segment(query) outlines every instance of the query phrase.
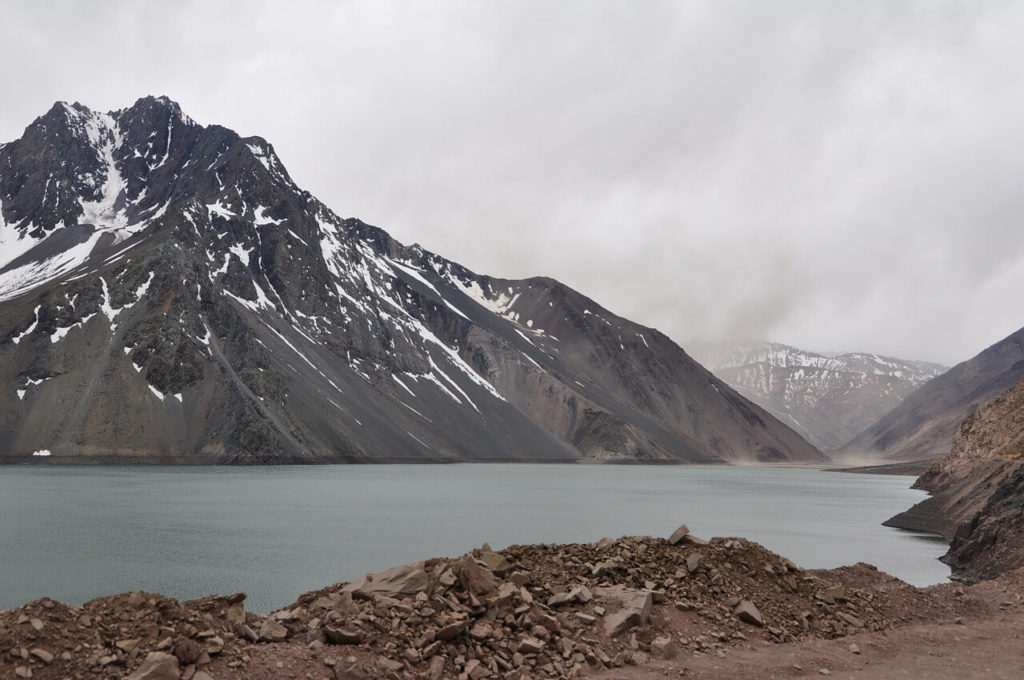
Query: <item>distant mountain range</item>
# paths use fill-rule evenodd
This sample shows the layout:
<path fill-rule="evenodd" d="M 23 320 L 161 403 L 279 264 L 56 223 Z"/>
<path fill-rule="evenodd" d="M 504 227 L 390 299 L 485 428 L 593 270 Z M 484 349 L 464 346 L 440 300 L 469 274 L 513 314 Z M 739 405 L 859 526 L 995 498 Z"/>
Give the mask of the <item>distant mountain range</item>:
<path fill-rule="evenodd" d="M 259 137 L 241 137 L 225 127 L 198 125 L 167 98 L 146 97 L 127 109 L 102 114 L 77 104 L 59 103 L 29 126 L 19 140 L 0 145 L 0 461 L 117 461 L 223 463 L 508 460 L 656 462 L 821 461 L 820 451 L 704 369 L 665 335 L 611 314 L 594 301 L 552 279 L 501 280 L 476 273 L 355 219 L 343 219 L 293 182 L 271 144 Z"/>
<path fill-rule="evenodd" d="M 898 359 L 867 353 L 821 354 L 778 343 L 764 342 L 690 345 L 691 354 L 721 379 L 792 427 L 816 446 L 824 450 L 838 448 L 898 405 L 914 390 L 947 370 L 944 366 L 927 362 Z"/>
<path fill-rule="evenodd" d="M 961 423 L 970 415 L 1018 382 L 1024 375 L 1024 328 L 925 384 L 909 396 L 898 406 L 841 448 L 838 454 L 848 456 L 871 456 L 894 460 L 938 459 L 950 452 L 955 434 Z"/>

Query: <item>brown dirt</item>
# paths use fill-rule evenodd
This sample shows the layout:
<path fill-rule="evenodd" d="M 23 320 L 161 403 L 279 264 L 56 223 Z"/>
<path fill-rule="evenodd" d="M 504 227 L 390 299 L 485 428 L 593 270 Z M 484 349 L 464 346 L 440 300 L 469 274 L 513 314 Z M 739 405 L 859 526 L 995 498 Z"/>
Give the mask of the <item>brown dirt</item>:
<path fill-rule="evenodd" d="M 865 564 L 814 573 L 798 569 L 787 560 L 743 539 L 714 539 L 710 545 L 633 537 L 593 544 L 515 546 L 496 554 L 485 548 L 459 560 L 435 559 L 413 566 L 406 593 L 382 593 L 384 579 L 336 585 L 301 596 L 297 602 L 264 618 L 242 611 L 242 596 L 214 596 L 182 603 L 156 595 L 133 593 L 97 599 L 75 608 L 45 599 L 0 614 L 0 678 L 53 678 L 127 678 L 154 649 L 181 657 L 181 680 L 202 671 L 216 680 L 487 678 L 794 678 L 832 675 L 842 678 L 1024 678 L 1024 569 L 968 588 L 954 583 L 918 590 Z M 628 610 L 615 588 L 653 599 L 650 618 L 612 636 L 606 628 L 619 612 Z M 735 600 L 751 600 L 763 618 L 763 627 L 738 620 Z M 593 596 L 548 606 L 552 597 L 585 586 Z M 258 639 L 267 621 L 277 621 L 285 641 L 269 642 Z M 354 639 L 337 645 L 340 630 Z"/>
<path fill-rule="evenodd" d="M 906 586 L 898 588 L 887 609 L 908 623 L 899 623 L 886 631 L 861 633 L 834 640 L 812 640 L 788 644 L 740 643 L 724 650 L 724 656 L 691 653 L 670 662 L 653 660 L 649 665 L 604 670 L 587 677 L 622 680 L 665 677 L 693 680 L 822 678 L 826 676 L 854 680 L 969 680 L 973 679 L 1016 680 L 1024 676 L 1024 569 L 967 588 L 949 584 L 921 590 Z M 885 589 L 893 584 L 878 583 Z"/>

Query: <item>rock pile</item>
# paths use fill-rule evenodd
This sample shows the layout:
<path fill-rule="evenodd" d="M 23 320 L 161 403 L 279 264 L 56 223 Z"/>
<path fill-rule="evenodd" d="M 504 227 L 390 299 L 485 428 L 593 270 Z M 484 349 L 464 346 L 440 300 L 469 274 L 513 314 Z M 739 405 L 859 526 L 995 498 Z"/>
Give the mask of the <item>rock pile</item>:
<path fill-rule="evenodd" d="M 514 546 L 499 552 L 486 546 L 455 559 L 434 559 L 381 572 L 305 594 L 292 605 L 263 617 L 244 612 L 242 595 L 214 597 L 183 603 L 139 592 L 95 600 L 75 609 L 46 599 L 0 614 L 0 678 L 107 678 L 193 680 L 287 677 L 310 678 L 417 680 L 456 678 L 464 680 L 586 677 L 597 670 L 685 654 L 725 654 L 731 644 L 754 637 L 780 642 L 886 628 L 877 592 L 846 587 L 804 571 L 753 542 L 735 538 L 701 541 L 685 531 L 669 540 L 634 536 L 588 544 Z"/>
<path fill-rule="evenodd" d="M 165 678 L 203 680 L 201 668 L 224 656 L 226 668 L 241 668 L 245 662 L 245 650 L 250 642 L 239 634 L 247 622 L 256 623 L 258 616 L 244 613 L 243 594 L 226 597 L 213 596 L 182 604 L 162 596 L 137 592 L 95 599 L 76 609 L 49 599 L 38 600 L 15 610 L 0 612 L 0 678 L 126 678 L 130 680 L 161 680 Z"/>

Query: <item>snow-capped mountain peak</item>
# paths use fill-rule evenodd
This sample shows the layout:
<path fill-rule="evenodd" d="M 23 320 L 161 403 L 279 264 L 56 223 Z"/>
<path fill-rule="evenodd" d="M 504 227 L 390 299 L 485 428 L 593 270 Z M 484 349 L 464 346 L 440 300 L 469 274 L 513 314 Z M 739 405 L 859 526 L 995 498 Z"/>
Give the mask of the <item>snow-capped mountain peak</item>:
<path fill-rule="evenodd" d="M 258 137 L 242 138 L 225 127 L 198 125 L 169 99 L 146 97 L 124 110 L 100 114 L 78 104 L 58 104 L 0 150 L 0 402 L 9 415 L 0 431 L 15 458 L 46 448 L 54 460 L 93 457 L 220 461 L 531 459 L 670 460 L 819 459 L 819 452 L 697 366 L 668 338 L 613 315 L 593 301 L 549 279 L 509 281 L 482 276 L 417 246 L 407 248 L 376 227 L 341 217 L 294 184 L 270 143 Z"/>

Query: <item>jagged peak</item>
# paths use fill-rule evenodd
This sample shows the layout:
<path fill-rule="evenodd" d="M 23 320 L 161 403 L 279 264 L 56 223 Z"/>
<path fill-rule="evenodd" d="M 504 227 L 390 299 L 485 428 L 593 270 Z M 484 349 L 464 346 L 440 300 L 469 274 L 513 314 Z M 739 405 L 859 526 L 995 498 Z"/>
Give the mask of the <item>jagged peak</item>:
<path fill-rule="evenodd" d="M 48 128 L 52 126 L 59 126 L 72 125 L 95 115 L 92 110 L 78 102 L 69 103 L 61 100 L 54 103 L 46 113 L 38 117 L 26 128 L 26 132 L 39 128 Z"/>
<path fill-rule="evenodd" d="M 175 101 L 164 95 L 158 96 L 146 95 L 148 96 L 138 98 L 129 108 L 122 110 L 126 112 L 141 111 L 151 109 L 159 109 L 179 116 L 183 115 L 180 105 Z"/>
<path fill-rule="evenodd" d="M 200 125 L 184 112 L 179 103 L 165 95 L 157 96 L 148 95 L 139 99 L 130 107 L 112 113 L 120 118 L 133 119 L 140 117 L 149 118 L 160 122 L 159 124 L 179 122 L 187 126 L 196 126 Z"/>
<path fill-rule="evenodd" d="M 163 126 L 171 122 L 179 122 L 187 126 L 199 125 L 191 117 L 184 113 L 180 105 L 175 101 L 166 96 L 155 97 L 151 95 L 137 99 L 130 107 L 106 112 L 94 110 L 76 101 L 71 103 L 62 100 L 55 102 L 47 112 L 35 120 L 29 127 L 68 124 L 73 131 L 82 131 L 84 122 L 97 121 L 104 127 L 120 127 L 123 121 L 141 118 L 150 118 L 150 124 Z"/>

